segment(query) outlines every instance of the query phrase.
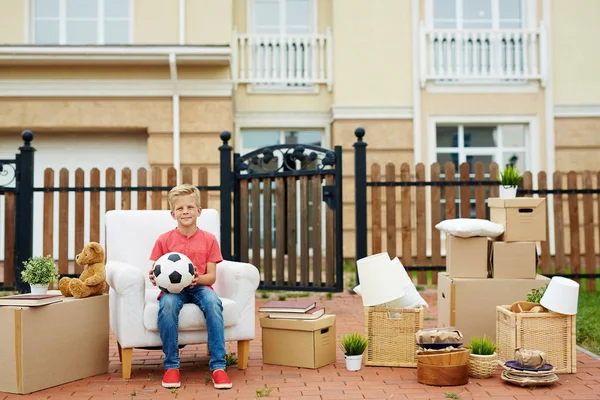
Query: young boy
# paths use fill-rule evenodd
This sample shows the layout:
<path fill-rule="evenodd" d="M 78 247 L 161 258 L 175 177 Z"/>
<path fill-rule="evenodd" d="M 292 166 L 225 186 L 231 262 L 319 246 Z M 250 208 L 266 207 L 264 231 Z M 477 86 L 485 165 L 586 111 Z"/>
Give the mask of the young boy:
<path fill-rule="evenodd" d="M 194 185 L 183 184 L 173 188 L 167 195 L 172 217 L 177 221 L 177 228 L 162 234 L 156 241 L 150 258 L 153 263 L 168 252 L 179 252 L 189 257 L 195 267 L 195 275 L 191 285 L 178 294 L 162 292 L 159 296 L 158 327 L 165 356 L 164 363 L 165 371 L 161 385 L 166 388 L 178 388 L 181 384 L 179 369 L 180 365 L 178 350 L 178 331 L 179 313 L 185 303 L 195 303 L 203 312 L 206 319 L 209 351 L 211 356 L 209 363 L 214 387 L 218 389 L 230 389 L 232 384 L 226 372 L 223 312 L 222 303 L 212 288 L 216 278 L 216 264 L 223 260 L 218 243 L 214 235 L 197 228 L 197 219 L 202 211 L 200 204 L 200 193 Z M 152 268 L 148 273 L 152 284 L 156 285 Z"/>

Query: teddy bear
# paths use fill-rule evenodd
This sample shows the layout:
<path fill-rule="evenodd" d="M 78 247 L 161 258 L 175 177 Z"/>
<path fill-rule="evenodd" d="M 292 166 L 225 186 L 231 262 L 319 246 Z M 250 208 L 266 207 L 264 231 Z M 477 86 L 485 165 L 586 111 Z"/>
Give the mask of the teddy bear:
<path fill-rule="evenodd" d="M 68 297 L 83 298 L 104 293 L 106 289 L 105 262 L 105 255 L 104 250 L 100 244 L 96 242 L 90 242 L 84 246 L 81 253 L 76 256 L 76 263 L 81 266 L 85 267 L 79 278 L 72 278 L 64 277 L 59 280 L 59 289 L 63 296 Z"/>

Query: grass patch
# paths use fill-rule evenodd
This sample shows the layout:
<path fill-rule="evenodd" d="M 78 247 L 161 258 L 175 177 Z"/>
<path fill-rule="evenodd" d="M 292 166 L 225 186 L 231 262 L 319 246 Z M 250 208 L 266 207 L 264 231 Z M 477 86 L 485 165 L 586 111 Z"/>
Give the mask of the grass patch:
<path fill-rule="evenodd" d="M 600 292 L 587 292 L 581 291 L 579 295 L 577 321 L 576 320 L 577 330 L 577 344 L 590 351 L 600 356 Z"/>

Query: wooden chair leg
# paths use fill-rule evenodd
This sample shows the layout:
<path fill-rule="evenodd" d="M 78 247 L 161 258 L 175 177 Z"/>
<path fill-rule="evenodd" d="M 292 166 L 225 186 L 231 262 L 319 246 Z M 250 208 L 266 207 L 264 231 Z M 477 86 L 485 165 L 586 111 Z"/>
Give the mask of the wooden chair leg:
<path fill-rule="evenodd" d="M 238 348 L 238 369 L 239 369 L 243 370 L 247 368 L 248 364 L 249 353 L 250 345 L 250 340 L 240 340 L 237 342 Z"/>
<path fill-rule="evenodd" d="M 122 348 L 120 352 L 121 356 L 122 370 L 122 378 L 125 379 L 130 379 L 131 375 L 132 359 L 132 353 L 133 349 L 131 348 Z"/>

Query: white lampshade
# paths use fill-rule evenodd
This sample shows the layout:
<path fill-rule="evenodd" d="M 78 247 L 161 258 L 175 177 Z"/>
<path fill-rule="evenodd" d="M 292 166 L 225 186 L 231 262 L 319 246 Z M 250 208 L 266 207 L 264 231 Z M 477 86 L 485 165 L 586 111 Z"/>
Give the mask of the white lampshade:
<path fill-rule="evenodd" d="M 398 268 L 398 264 L 392 263 L 387 252 L 373 255 L 357 260 L 357 268 L 360 282 L 362 299 L 364 306 L 378 306 L 403 296 L 405 292 L 404 288 L 406 281 L 404 268 Z"/>
<path fill-rule="evenodd" d="M 555 276 L 551 280 L 540 301 L 540 304 L 551 311 L 567 315 L 573 315 L 577 314 L 579 288 L 579 284 L 577 282 L 567 278 Z"/>

